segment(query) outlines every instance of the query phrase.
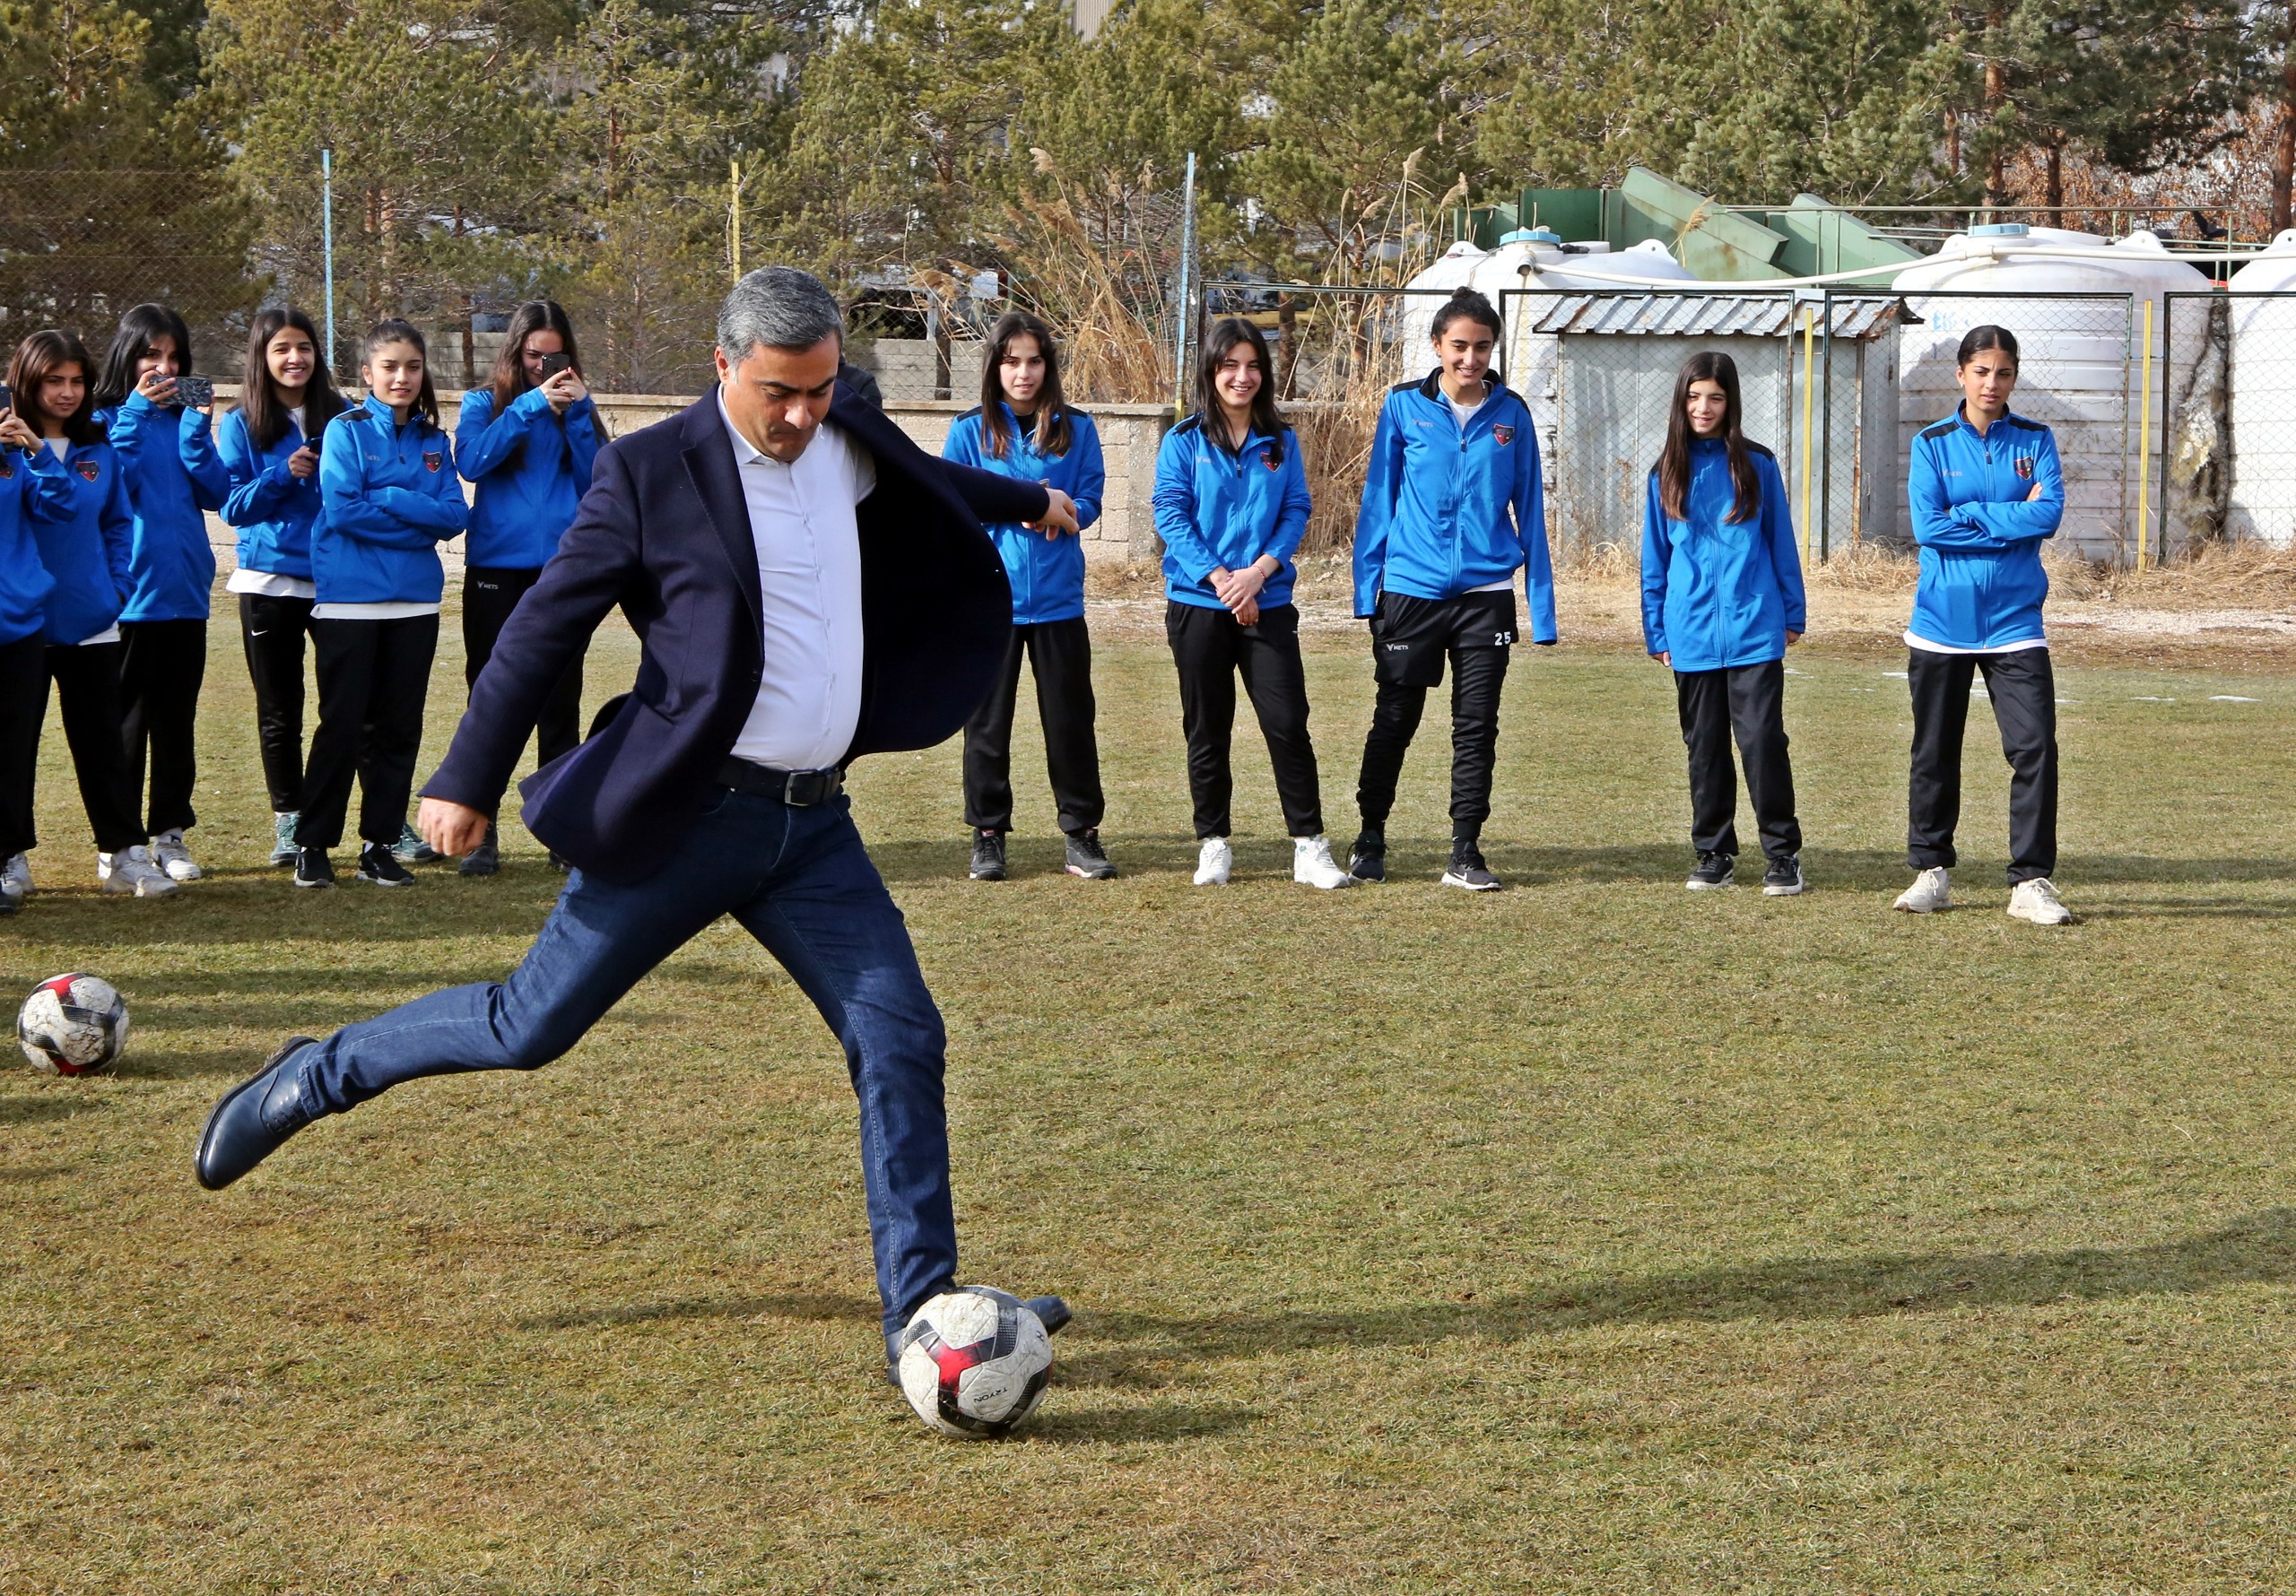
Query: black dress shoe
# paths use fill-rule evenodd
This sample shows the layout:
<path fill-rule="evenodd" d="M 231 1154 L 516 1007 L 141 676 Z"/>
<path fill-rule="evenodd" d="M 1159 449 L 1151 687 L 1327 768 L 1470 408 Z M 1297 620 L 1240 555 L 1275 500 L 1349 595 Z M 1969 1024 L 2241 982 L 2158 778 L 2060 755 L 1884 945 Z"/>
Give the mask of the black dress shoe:
<path fill-rule="evenodd" d="M 1025 1305 L 1039 1317 L 1048 1335 L 1056 1334 L 1071 1321 L 1072 1314 L 1065 1301 L 1058 1297 L 1048 1295 L 1027 1299 Z"/>
<path fill-rule="evenodd" d="M 196 1176 L 206 1190 L 222 1190 L 249 1171 L 313 1118 L 295 1076 L 282 1067 L 301 1047 L 315 1045 L 315 1038 L 300 1036 L 287 1039 L 267 1057 L 262 1069 L 226 1094 L 209 1115 L 195 1159 Z"/>

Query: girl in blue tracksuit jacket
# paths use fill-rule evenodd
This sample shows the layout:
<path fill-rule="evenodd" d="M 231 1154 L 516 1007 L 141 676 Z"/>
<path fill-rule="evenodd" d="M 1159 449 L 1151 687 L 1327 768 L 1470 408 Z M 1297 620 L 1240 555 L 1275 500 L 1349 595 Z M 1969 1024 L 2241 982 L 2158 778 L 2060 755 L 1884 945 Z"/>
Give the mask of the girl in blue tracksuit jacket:
<path fill-rule="evenodd" d="M 353 774 L 361 788 L 358 879 L 384 886 L 410 886 L 413 880 L 392 852 L 404 833 L 438 632 L 444 575 L 436 545 L 465 531 L 469 520 L 449 438 L 441 427 L 422 335 L 408 322 L 378 322 L 366 335 L 361 373 L 369 396 L 333 419 L 324 432 L 319 470 L 323 509 L 312 533 L 313 623 L 319 707 L 297 825 L 296 886 L 323 888 L 335 880 L 327 853 L 342 838 Z"/>
<path fill-rule="evenodd" d="M 1084 559 L 1079 535 L 1008 524 L 990 527 L 1012 586 L 1013 630 L 998 682 L 965 728 L 963 762 L 965 819 L 972 841 L 971 879 L 1003 880 L 1006 872 L 1004 836 L 1012 828 L 1011 735 L 1023 655 L 1032 668 L 1049 777 L 1071 875 L 1102 880 L 1115 873 L 1097 837 L 1105 805 L 1098 758 L 1089 635 L 1084 616 Z M 1001 317 L 991 331 L 983 362 L 981 405 L 955 421 L 944 444 L 944 457 L 971 466 L 1062 489 L 1074 501 L 1080 530 L 1099 519 L 1106 481 L 1101 449 L 1092 420 L 1064 401 L 1057 348 L 1049 326 L 1024 311 Z"/>
<path fill-rule="evenodd" d="M 1209 329 L 1198 369 L 1199 410 L 1168 433 L 1159 452 L 1152 501 L 1167 585 L 1167 631 L 1178 671 L 1199 856 L 1196 884 L 1225 885 L 1232 868 L 1230 761 L 1237 676 L 1240 673 L 1269 750 L 1286 826 L 1294 841 L 1293 879 L 1320 888 L 1344 887 L 1352 879 L 1333 862 L 1326 838 L 1292 592 L 1296 554 L 1312 509 L 1300 444 L 1274 403 L 1269 351 L 1259 329 L 1241 318 L 1225 318 Z"/>
<path fill-rule="evenodd" d="M 1351 857 L 1351 869 L 1362 880 L 1385 880 L 1386 825 L 1405 752 L 1423 712 L 1427 690 L 1441 682 L 1447 654 L 1453 671 L 1453 844 L 1443 883 L 1481 891 L 1500 887 L 1479 852 L 1480 831 L 1488 816 L 1500 698 L 1518 623 L 1510 590 L 1515 572 L 1522 572 L 1534 643 L 1552 644 L 1556 638 L 1552 574 L 1544 518 L 1539 458 L 1532 414 L 1524 401 L 1489 373 L 1500 329 L 1499 313 L 1482 293 L 1462 288 L 1434 314 L 1432 341 L 1437 369 L 1388 393 L 1375 433 L 1354 542 L 1355 613 L 1370 620 L 1378 692 L 1357 791 L 1362 827 Z"/>
<path fill-rule="evenodd" d="M 1736 780 L 1729 749 L 1734 727 L 1768 863 L 1762 889 L 1769 896 L 1796 896 L 1803 889 L 1799 831 L 1782 711 L 1784 655 L 1806 628 L 1804 586 L 1785 483 L 1771 451 L 1742 437 L 1740 386 L 1735 364 L 1726 353 L 1692 355 L 1677 375 L 1662 456 L 1649 475 L 1641 559 L 1642 613 L 1647 651 L 1674 670 L 1692 800 L 1692 840 L 1699 860 L 1686 884 L 1692 890 L 1727 886 L 1735 874 Z"/>
<path fill-rule="evenodd" d="M 24 418 L 62 473 L 60 491 L 35 491 L 26 503 L 40 561 L 54 583 L 44 602 L 41 636 L 45 655 L 37 714 L 44 717 L 48 681 L 55 683 L 81 794 L 98 847 L 97 875 L 105 892 L 161 898 L 175 891 L 175 882 L 152 859 L 127 771 L 120 698 L 120 613 L 132 587 L 133 519 L 124 470 L 93 414 L 93 362 L 76 335 L 48 330 L 19 343 L 6 381 Z M 20 851 L 6 866 L 20 892 L 29 889 L 29 869 Z"/>
<path fill-rule="evenodd" d="M 333 382 L 318 336 L 309 316 L 290 305 L 259 310 L 250 329 L 240 405 L 215 425 L 216 448 L 225 468 L 228 490 L 222 516 L 237 531 L 237 566 L 225 586 L 237 597 L 244 651 L 256 698 L 259 749 L 274 817 L 273 865 L 292 864 L 303 779 L 304 656 L 316 595 L 311 560 L 311 530 L 320 516 L 319 448 L 324 427 L 346 407 Z"/>
<path fill-rule="evenodd" d="M 510 612 L 553 554 L 588 486 L 602 437 L 594 403 L 584 382 L 576 337 L 564 308 L 547 299 L 520 304 L 511 314 L 489 385 L 465 395 L 457 428 L 457 460 L 460 473 L 475 487 L 465 550 L 465 579 L 462 616 L 466 686 L 475 683 Z M 578 652 L 543 708 L 536 728 L 539 761 L 546 765 L 578 745 L 583 665 Z M 499 837 L 491 830 L 485 841 L 460 862 L 461 874 L 491 876 L 500 868 Z"/>
<path fill-rule="evenodd" d="M 34 498 L 51 512 L 63 512 L 67 494 L 65 470 L 13 405 L 0 408 L 0 858 L 10 867 L 0 871 L 0 915 L 15 914 L 24 888 L 18 862 L 36 843 L 34 811 L 35 780 L 48 681 L 44 629 L 47 603 L 56 583 L 44 566 L 31 521 Z"/>
<path fill-rule="evenodd" d="M 167 306 L 147 302 L 126 312 L 109 350 L 95 396 L 96 416 L 119 459 L 133 516 L 132 585 L 120 617 L 123 727 L 131 786 L 141 800 L 149 760 L 150 789 L 147 825 L 158 863 L 178 881 L 196 880 L 201 872 L 186 848 L 183 832 L 195 824 L 196 720 L 206 656 L 206 629 L 215 561 L 206 529 L 206 513 L 222 509 L 227 490 L 226 473 L 213 445 L 210 403 L 189 406 L 177 397 L 178 380 L 192 375 L 190 333 L 179 315 Z"/>
<path fill-rule="evenodd" d="M 2041 615 L 2048 587 L 2039 546 L 2056 533 L 2063 516 L 2066 488 L 2053 435 L 2046 426 L 2009 411 L 2020 360 L 2017 341 L 2007 329 L 1986 325 L 1968 333 L 1957 351 L 1957 377 L 1964 396 L 1955 413 L 1918 434 L 1911 450 L 1908 495 L 1919 555 L 1919 577 L 1906 639 L 1915 724 L 1909 785 L 1908 861 L 1918 879 L 1894 906 L 1922 913 L 1947 907 L 1960 802 L 1961 759 L 1971 684 L 1981 671 L 2011 769 L 2009 915 L 2045 925 L 2063 924 L 2071 918 L 2055 888 L 2058 772 L 2053 675 Z"/>

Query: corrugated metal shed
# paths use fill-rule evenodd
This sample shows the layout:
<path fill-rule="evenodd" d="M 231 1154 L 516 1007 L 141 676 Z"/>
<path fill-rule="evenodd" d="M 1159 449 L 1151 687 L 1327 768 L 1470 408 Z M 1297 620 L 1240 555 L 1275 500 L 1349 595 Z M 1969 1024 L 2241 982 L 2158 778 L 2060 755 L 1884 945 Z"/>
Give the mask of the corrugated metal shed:
<path fill-rule="evenodd" d="M 1767 337 L 1799 334 L 1804 307 L 1822 315 L 1819 301 L 1784 295 L 1667 292 L 1646 294 L 1591 293 L 1561 297 L 1547 304 L 1532 331 L 1549 334 L 1729 337 Z M 1893 298 L 1833 300 L 1831 335 L 1838 340 L 1863 341 L 1881 336 L 1897 323 L 1899 301 Z"/>

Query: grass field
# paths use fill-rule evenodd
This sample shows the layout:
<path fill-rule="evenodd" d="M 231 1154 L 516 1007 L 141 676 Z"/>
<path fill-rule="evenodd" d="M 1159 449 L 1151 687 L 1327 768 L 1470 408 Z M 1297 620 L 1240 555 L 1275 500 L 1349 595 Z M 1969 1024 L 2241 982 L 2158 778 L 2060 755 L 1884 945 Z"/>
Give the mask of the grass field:
<path fill-rule="evenodd" d="M 2296 1548 L 2296 1182 L 2288 1167 L 2296 820 L 2288 804 L 2296 673 L 2230 648 L 2213 670 L 2064 661 L 2065 890 L 2082 924 L 2049 933 L 2003 916 L 2004 770 L 1976 716 L 1959 914 L 1896 917 L 1909 720 L 1900 655 L 1848 641 L 1797 659 L 1788 697 L 1813 890 L 1800 900 L 1683 893 L 1687 799 L 1664 672 L 1615 647 L 1520 650 L 1506 700 L 1492 860 L 1514 889 L 1486 898 L 1442 890 L 1444 717 L 1430 714 L 1395 827 L 1396 885 L 1327 896 L 1292 887 L 1264 751 L 1239 735 L 1239 882 L 1196 890 L 1174 688 L 1153 634 L 1111 629 L 1099 662 L 1114 883 L 1063 877 L 1038 757 L 1024 742 L 1013 882 L 965 883 L 954 746 L 864 766 L 856 806 L 949 1019 L 956 1184 L 969 1276 L 1075 1304 L 1044 1412 L 1021 1440 L 969 1447 L 934 1441 L 882 1383 L 849 1095 L 832 1041 L 786 978 L 729 924 L 674 958 L 568 1059 L 538 1075 L 424 1081 L 312 1131 L 229 1193 L 198 1192 L 187 1159 L 207 1106 L 277 1038 L 511 967 L 558 885 L 522 830 L 502 878 L 299 895 L 260 863 L 266 828 L 236 638 L 219 624 L 207 689 L 199 850 L 213 878 L 164 903 L 100 899 L 57 733 L 46 745 L 39 898 L 0 932 L 0 986 L 91 968 L 126 991 L 137 1029 L 117 1073 L 75 1082 L 0 1071 L 0 1592 L 870 1592 L 927 1583 L 1027 1592 L 2285 1590 Z M 1318 633 L 1309 664 L 1332 832 L 1344 843 L 1370 685 L 1359 640 Z M 457 662 L 441 659 L 428 762 L 450 726 Z M 626 673 L 628 641 L 603 643 L 593 686 Z"/>

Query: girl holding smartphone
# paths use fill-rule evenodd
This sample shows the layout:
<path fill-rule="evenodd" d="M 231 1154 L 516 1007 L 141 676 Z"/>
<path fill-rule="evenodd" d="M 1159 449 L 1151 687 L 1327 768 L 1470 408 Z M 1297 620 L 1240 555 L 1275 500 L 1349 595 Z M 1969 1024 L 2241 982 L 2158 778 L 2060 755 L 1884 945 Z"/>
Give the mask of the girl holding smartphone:
<path fill-rule="evenodd" d="M 1663 452 L 1648 480 L 1641 563 L 1643 626 L 1648 652 L 1675 673 L 1680 722 L 1688 753 L 1696 864 L 1685 885 L 1692 890 L 1727 887 L 1735 878 L 1736 786 L 1729 744 L 1735 731 L 1765 855 L 1764 895 L 1792 896 L 1803 891 L 1799 831 L 1782 709 L 1785 653 L 1807 627 L 1804 588 L 1785 485 L 1771 450 L 1742 436 L 1739 374 L 1726 353 L 1693 354 L 1678 373 Z"/>
<path fill-rule="evenodd" d="M 442 605 L 443 569 L 436 545 L 465 531 L 468 518 L 448 436 L 441 427 L 423 339 L 412 324 L 394 319 L 377 324 L 365 336 L 361 373 L 369 395 L 335 417 L 326 429 L 319 463 L 322 509 L 312 531 L 313 628 L 319 707 L 296 828 L 295 886 L 323 889 L 335 880 L 328 853 L 342 838 L 354 774 L 361 789 L 358 879 L 388 888 L 414 883 L 393 850 L 404 829 Z"/>
<path fill-rule="evenodd" d="M 34 798 L 38 748 L 42 728 L 48 681 L 43 630 L 47 602 L 56 585 L 43 563 L 31 522 L 35 499 L 50 514 L 65 513 L 68 497 L 64 467 L 14 408 L 13 395 L 0 393 L 0 916 L 16 913 L 30 882 L 25 856 L 35 845 Z"/>
<path fill-rule="evenodd" d="M 303 780 L 304 655 L 316 594 L 312 574 L 311 533 L 321 509 L 318 468 L 322 430 L 346 405 L 333 382 L 309 317 L 290 305 L 258 311 L 249 332 L 241 405 L 216 425 L 216 447 L 228 480 L 222 518 L 237 530 L 237 567 L 225 586 L 237 596 L 243 647 L 256 698 L 259 748 L 274 822 L 272 865 L 292 865 Z"/>
<path fill-rule="evenodd" d="M 2066 489 L 2051 429 L 2009 409 L 2018 374 L 2018 341 L 2005 327 L 1982 325 L 1964 335 L 1955 365 L 1963 397 L 1954 414 L 1918 433 L 1910 455 L 1909 492 L 1919 554 L 1919 577 L 1906 640 L 1915 724 L 1909 790 L 1909 863 L 1918 874 L 1893 906 L 1911 913 L 1947 909 L 1961 795 L 1961 756 L 1972 682 L 1982 672 L 2011 774 L 2008 915 L 2041 925 L 2062 925 L 2073 918 L 2055 888 L 2058 775 L 2054 682 L 2042 613 L 2048 585 L 2039 551 L 2063 519 Z"/>
<path fill-rule="evenodd" d="M 574 333 L 564 309 L 552 300 L 520 304 L 511 315 L 490 383 L 464 395 L 456 436 L 458 470 L 476 488 L 467 538 L 463 617 L 466 686 L 476 682 L 505 621 L 554 552 L 587 489 L 601 440 L 595 406 L 584 382 Z M 538 760 L 545 765 L 573 749 L 578 741 L 582 663 L 578 654 L 544 707 L 537 726 Z M 460 874 L 491 875 L 500 868 L 498 832 L 491 827 L 483 843 L 459 862 Z"/>
<path fill-rule="evenodd" d="M 1097 837 L 1105 804 L 1098 759 L 1089 634 L 1084 616 L 1084 559 L 1078 534 L 1006 525 L 991 527 L 1012 586 L 1013 631 L 1000 680 L 965 729 L 963 763 L 966 823 L 971 833 L 970 879 L 999 880 L 1006 875 L 1005 836 L 1012 827 L 1011 736 L 1023 655 L 1033 670 L 1048 768 L 1065 847 L 1066 872 L 1085 879 L 1108 879 L 1116 873 Z M 953 423 L 943 447 L 945 459 L 1061 489 L 1074 501 L 1079 531 L 1098 520 L 1106 480 L 1101 449 L 1092 419 L 1065 403 L 1052 330 L 1035 316 L 1013 311 L 993 326 L 983 363 L 982 403 Z"/>
<path fill-rule="evenodd" d="M 104 892 L 160 898 L 177 891 L 177 883 L 152 858 L 127 768 L 121 704 L 119 616 L 132 587 L 133 518 L 122 466 L 93 413 L 92 360 L 76 335 L 48 330 L 26 338 L 13 352 L 6 381 L 25 421 L 64 473 L 63 491 L 58 496 L 35 495 L 29 506 L 40 560 L 54 583 L 44 605 L 44 664 L 35 724 L 45 716 L 48 683 L 54 681 L 83 804 L 98 846 L 98 875 Z M 19 898 L 30 889 L 28 862 L 21 850 L 7 862 L 6 872 Z"/>
<path fill-rule="evenodd" d="M 131 585 L 119 620 L 123 733 L 131 791 L 142 801 L 148 755 L 150 790 L 147 823 L 154 856 L 173 880 L 196 881 L 202 872 L 187 850 L 183 833 L 195 824 L 196 720 L 206 655 L 206 631 L 215 562 L 206 531 L 205 512 L 222 509 L 229 488 L 211 433 L 213 386 L 192 374 L 190 333 L 179 315 L 164 305 L 147 302 L 126 313 L 109 348 L 95 395 L 95 420 L 105 428 L 125 481 L 133 519 Z"/>
<path fill-rule="evenodd" d="M 1201 356 L 1198 412 L 1169 431 L 1160 449 L 1152 500 L 1167 584 L 1167 631 L 1178 672 L 1199 855 L 1195 884 L 1225 885 L 1232 870 L 1230 755 L 1235 709 L 1235 681 L 1240 675 L 1266 742 L 1288 831 L 1294 841 L 1293 880 L 1322 889 L 1348 887 L 1352 879 L 1332 860 L 1324 828 L 1292 589 L 1295 555 L 1311 509 L 1298 440 L 1275 407 L 1269 380 L 1272 367 L 1264 336 L 1253 324 L 1233 317 L 1213 324 Z"/>

